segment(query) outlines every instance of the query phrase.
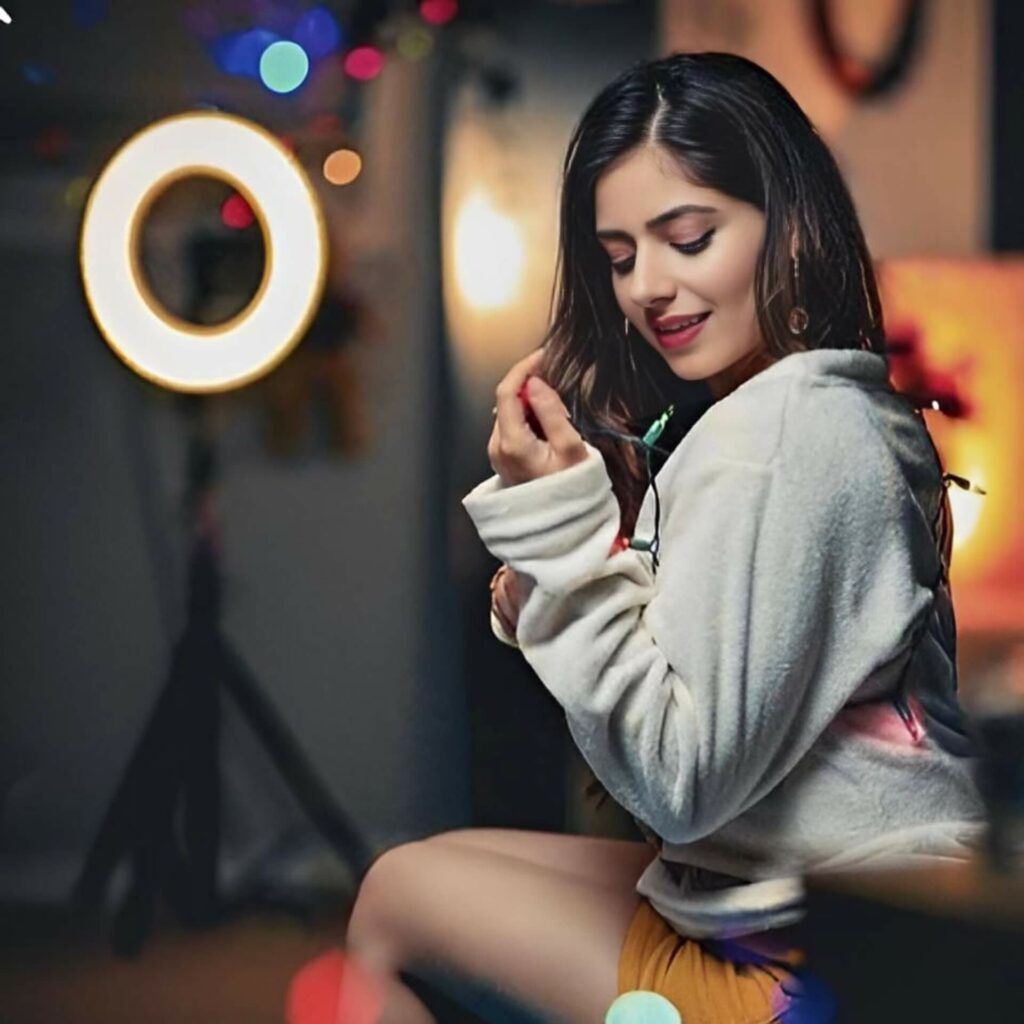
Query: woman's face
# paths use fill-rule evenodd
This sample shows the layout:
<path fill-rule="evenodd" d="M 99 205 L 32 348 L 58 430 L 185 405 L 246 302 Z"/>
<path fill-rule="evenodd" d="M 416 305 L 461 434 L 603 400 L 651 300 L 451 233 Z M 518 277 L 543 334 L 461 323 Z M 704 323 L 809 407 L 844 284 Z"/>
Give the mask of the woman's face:
<path fill-rule="evenodd" d="M 720 398 L 769 363 L 755 314 L 753 276 L 764 233 L 765 216 L 755 206 L 689 183 L 667 151 L 650 145 L 631 151 L 609 167 L 598 180 L 595 192 L 597 236 L 609 257 L 611 281 L 620 308 L 646 342 L 660 354 L 679 378 L 708 381 L 715 398 Z M 655 331 L 654 319 L 706 313 L 710 314 L 696 336 L 685 344 Z M 698 207 L 667 216 L 678 207 Z"/>

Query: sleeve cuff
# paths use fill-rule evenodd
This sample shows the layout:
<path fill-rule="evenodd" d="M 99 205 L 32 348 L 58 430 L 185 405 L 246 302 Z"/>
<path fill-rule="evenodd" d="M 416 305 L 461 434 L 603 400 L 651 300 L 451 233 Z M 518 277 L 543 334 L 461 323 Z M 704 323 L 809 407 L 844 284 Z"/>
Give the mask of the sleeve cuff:
<path fill-rule="evenodd" d="M 515 637 L 509 634 L 504 628 L 500 620 L 492 608 L 490 614 L 490 621 L 492 632 L 502 643 L 519 650 L 519 645 Z"/>
<path fill-rule="evenodd" d="M 600 450 L 585 442 L 588 458 L 563 470 L 508 487 L 495 474 L 478 485 L 461 500 L 486 548 L 500 561 L 533 578 L 538 586 L 552 593 L 568 592 L 601 570 L 619 533 L 620 511 Z"/>

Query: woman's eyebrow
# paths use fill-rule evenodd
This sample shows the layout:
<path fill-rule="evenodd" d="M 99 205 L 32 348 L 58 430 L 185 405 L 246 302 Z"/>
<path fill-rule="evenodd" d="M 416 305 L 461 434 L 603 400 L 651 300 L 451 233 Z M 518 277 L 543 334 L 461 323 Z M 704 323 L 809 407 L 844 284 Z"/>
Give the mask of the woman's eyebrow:
<path fill-rule="evenodd" d="M 646 229 L 652 229 L 671 220 L 689 213 L 714 213 L 718 212 L 716 208 L 708 206 L 695 204 L 683 204 L 672 208 L 658 215 L 645 223 Z M 631 236 L 627 232 L 614 229 L 598 229 L 595 235 L 601 240 L 631 240 Z"/>

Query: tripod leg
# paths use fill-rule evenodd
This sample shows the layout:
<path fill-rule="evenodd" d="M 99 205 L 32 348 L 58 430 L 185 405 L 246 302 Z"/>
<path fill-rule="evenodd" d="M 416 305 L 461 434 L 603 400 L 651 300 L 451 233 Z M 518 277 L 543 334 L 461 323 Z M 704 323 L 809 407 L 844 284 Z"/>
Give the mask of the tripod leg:
<path fill-rule="evenodd" d="M 260 692 L 253 675 L 240 657 L 228 643 L 224 642 L 224 683 L 240 710 L 264 746 L 279 772 L 311 821 L 358 880 L 368 869 L 376 855 L 369 849 L 349 818 L 339 809 L 330 793 L 314 772 L 299 745 L 266 697 Z"/>
<path fill-rule="evenodd" d="M 83 910 L 94 913 L 102 904 L 113 871 L 118 861 L 142 841 L 146 826 L 161 801 L 161 791 L 168 813 L 174 774 L 174 732 L 178 718 L 175 709 L 182 699 L 183 673 L 181 667 L 182 649 L 178 645 L 167 681 L 145 730 L 133 753 L 120 784 L 87 855 L 74 888 L 73 901 Z"/>
<path fill-rule="evenodd" d="M 121 956 L 134 957 L 139 953 L 153 922 L 160 883 L 161 867 L 161 847 L 171 841 L 171 837 L 162 830 L 147 837 L 132 850 L 133 877 L 128 892 L 113 917 L 111 939 L 114 952 Z"/>
<path fill-rule="evenodd" d="M 185 904 L 178 909 L 186 923 L 198 926 L 214 922 L 219 917 L 218 865 L 221 825 L 220 746 L 221 710 L 219 688 L 220 671 L 195 679 L 192 705 L 194 709 L 190 730 L 189 752 L 184 771 L 182 847 L 187 870 L 187 895 Z M 216 650 L 210 653 L 211 662 L 219 666 L 222 661 L 218 645 L 211 641 Z"/>

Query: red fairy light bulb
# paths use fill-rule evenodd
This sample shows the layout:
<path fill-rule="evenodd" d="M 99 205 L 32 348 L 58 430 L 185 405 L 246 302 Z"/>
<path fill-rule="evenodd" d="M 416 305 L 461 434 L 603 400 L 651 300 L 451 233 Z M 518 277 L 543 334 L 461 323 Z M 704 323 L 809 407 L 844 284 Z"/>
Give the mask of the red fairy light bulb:
<path fill-rule="evenodd" d="M 620 533 L 613 542 L 609 553 L 609 557 L 620 551 L 628 549 L 630 546 L 630 538 L 627 537 Z"/>
<path fill-rule="evenodd" d="M 223 223 L 230 228 L 240 230 L 248 227 L 255 221 L 255 215 L 251 207 L 242 195 L 234 193 L 226 199 L 221 208 L 221 215 Z"/>
<path fill-rule="evenodd" d="M 344 58 L 343 65 L 345 73 L 354 79 L 361 81 L 367 81 L 376 77 L 383 68 L 384 60 L 383 54 L 376 46 L 366 45 L 356 47 L 347 53 Z"/>
<path fill-rule="evenodd" d="M 429 24 L 437 26 L 444 25 L 453 19 L 458 14 L 458 3 L 454 0 L 422 0 L 419 6 L 420 16 Z"/>

